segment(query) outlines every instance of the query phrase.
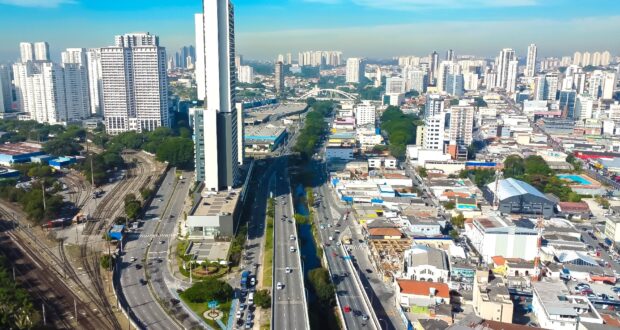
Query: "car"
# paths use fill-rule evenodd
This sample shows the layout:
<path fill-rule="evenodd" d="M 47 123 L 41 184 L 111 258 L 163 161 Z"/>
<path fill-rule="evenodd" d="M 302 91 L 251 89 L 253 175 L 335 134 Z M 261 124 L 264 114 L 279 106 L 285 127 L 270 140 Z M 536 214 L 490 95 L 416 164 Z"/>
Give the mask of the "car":
<path fill-rule="evenodd" d="M 293 246 L 290 246 L 289 250 L 292 254 L 293 253 L 296 251 L 296 248 Z"/>
<path fill-rule="evenodd" d="M 320 225 L 320 229 L 325 229 L 325 226 L 324 225 Z"/>
<path fill-rule="evenodd" d="M 292 273 L 292 269 L 290 267 L 286 267 L 285 270 L 286 273 Z"/>
<path fill-rule="evenodd" d="M 132 262 L 136 261 L 136 257 L 131 257 L 131 262 Z"/>
<path fill-rule="evenodd" d="M 138 271 L 139 270 L 142 268 L 142 265 L 138 264 L 136 264 L 135 267 Z"/>
<path fill-rule="evenodd" d="M 620 293 L 620 287 L 613 287 L 612 290 L 614 293 Z"/>
<path fill-rule="evenodd" d="M 365 314 L 363 316 L 362 314 L 362 319 L 365 321 L 369 320 L 369 316 Z"/>
<path fill-rule="evenodd" d="M 180 303 L 180 300 L 175 298 L 171 298 L 170 301 L 170 302 L 172 305 L 176 305 Z"/>
<path fill-rule="evenodd" d="M 145 285 L 147 284 L 147 281 L 145 279 L 141 279 L 139 280 L 140 284 Z"/>
<path fill-rule="evenodd" d="M 285 287 L 284 286 L 281 282 L 277 282 L 277 287 L 276 285 L 277 290 L 281 290 Z"/>
<path fill-rule="evenodd" d="M 291 234 L 289 237 L 290 240 L 295 240 L 296 239 L 294 235 Z"/>
<path fill-rule="evenodd" d="M 370 269 L 369 268 L 365 269 L 366 272 L 370 274 L 371 273 L 372 273 L 374 272 Z"/>
<path fill-rule="evenodd" d="M 350 313 L 351 311 L 351 307 L 347 305 L 345 307 L 344 305 L 343 311 L 346 313 Z"/>
<path fill-rule="evenodd" d="M 606 294 L 600 294 L 599 297 L 600 299 L 607 300 L 611 300 L 611 297 Z"/>
<path fill-rule="evenodd" d="M 239 306 L 239 310 L 244 310 L 246 306 L 245 303 L 241 303 Z"/>
<path fill-rule="evenodd" d="M 165 240 L 162 240 L 161 239 L 160 244 L 164 244 L 165 242 Z"/>
<path fill-rule="evenodd" d="M 332 241 L 333 241 L 333 237 L 331 236 L 329 236 L 329 240 Z"/>
<path fill-rule="evenodd" d="M 245 328 L 247 329 L 251 329 L 252 327 L 252 322 L 246 322 L 245 324 Z"/>
<path fill-rule="evenodd" d="M 158 200 L 161 202 L 165 201 L 161 198 Z"/>

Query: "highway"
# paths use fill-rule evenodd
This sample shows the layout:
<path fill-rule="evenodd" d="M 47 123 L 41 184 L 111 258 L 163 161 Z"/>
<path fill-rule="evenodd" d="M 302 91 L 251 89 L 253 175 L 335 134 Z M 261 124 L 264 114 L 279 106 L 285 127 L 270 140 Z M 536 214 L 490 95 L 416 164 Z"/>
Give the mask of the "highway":
<path fill-rule="evenodd" d="M 139 328 L 158 329 L 178 329 L 182 326 L 170 316 L 153 296 L 153 291 L 158 295 L 160 300 L 180 318 L 184 320 L 183 327 L 201 326 L 195 317 L 182 317 L 188 312 L 179 304 L 173 304 L 174 293 L 168 289 L 164 280 L 164 273 L 170 274 L 167 268 L 168 246 L 171 237 L 175 232 L 176 217 L 181 213 L 184 199 L 187 195 L 190 180 L 184 180 L 184 183 L 176 183 L 175 169 L 170 169 L 156 194 L 145 215 L 143 224 L 134 232 L 128 232 L 120 259 L 117 263 L 115 280 L 120 279 L 120 289 L 119 299 L 123 305 L 127 307 L 130 316 Z M 157 235 L 161 232 L 166 234 Z"/>
<path fill-rule="evenodd" d="M 297 330 L 306 329 L 309 325 L 304 282 L 296 226 L 294 216 L 293 201 L 290 189 L 290 183 L 286 158 L 275 160 L 273 179 L 274 184 L 270 185 L 275 199 L 274 236 L 274 254 L 273 265 L 274 269 L 273 292 L 273 304 L 274 312 L 273 329 Z M 281 289 L 276 288 L 278 283 L 284 284 Z"/>

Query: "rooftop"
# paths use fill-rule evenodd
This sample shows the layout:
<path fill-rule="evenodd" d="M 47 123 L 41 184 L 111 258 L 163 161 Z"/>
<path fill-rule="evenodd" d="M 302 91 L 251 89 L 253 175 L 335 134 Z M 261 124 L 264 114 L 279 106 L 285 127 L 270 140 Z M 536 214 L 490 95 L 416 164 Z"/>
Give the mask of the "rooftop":
<path fill-rule="evenodd" d="M 499 180 L 497 186 L 497 190 L 498 198 L 502 200 L 517 196 L 529 194 L 540 198 L 548 200 L 546 196 L 529 184 L 525 182 L 511 178 L 503 180 Z M 496 185 L 494 182 L 487 185 L 487 187 L 490 191 L 495 192 L 496 190 Z"/>
<path fill-rule="evenodd" d="M 215 193 L 203 193 L 199 203 L 194 210 L 192 215 L 197 216 L 214 216 L 232 214 L 234 211 L 239 198 L 239 190 L 233 190 L 231 191 L 222 191 Z"/>
<path fill-rule="evenodd" d="M 413 266 L 422 265 L 428 265 L 433 266 L 439 269 L 448 270 L 449 266 L 447 256 L 445 252 L 441 250 L 426 246 L 422 245 L 415 245 L 411 248 L 409 257 L 408 264 Z"/>
<path fill-rule="evenodd" d="M 370 236 L 396 236 L 401 237 L 402 233 L 399 229 L 395 228 L 371 228 L 368 230 Z"/>
<path fill-rule="evenodd" d="M 435 290 L 434 296 L 443 298 L 448 299 L 450 298 L 448 285 L 444 283 L 431 282 L 410 280 L 398 279 L 397 282 L 401 293 L 406 294 L 425 296 L 429 296 L 431 293 L 431 289 Z"/>
<path fill-rule="evenodd" d="M 15 143 L 0 144 L 0 154 L 3 154 L 12 156 L 24 154 L 35 153 L 41 152 L 41 146 L 38 144 L 23 142 Z"/>

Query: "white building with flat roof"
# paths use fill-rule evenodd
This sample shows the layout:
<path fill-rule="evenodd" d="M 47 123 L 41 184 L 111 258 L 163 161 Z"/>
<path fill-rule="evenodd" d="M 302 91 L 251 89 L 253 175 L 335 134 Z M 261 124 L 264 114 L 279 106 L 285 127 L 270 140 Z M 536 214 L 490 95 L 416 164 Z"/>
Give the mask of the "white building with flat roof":
<path fill-rule="evenodd" d="M 545 329 L 564 330 L 568 330 L 579 329 L 579 323 L 586 323 L 603 324 L 604 322 L 602 318 L 587 297 L 579 295 L 571 295 L 567 287 L 563 282 L 557 281 L 532 282 L 533 295 L 532 302 L 533 312 L 536 316 L 540 327 Z"/>
<path fill-rule="evenodd" d="M 356 126 L 362 126 L 370 124 L 374 126 L 376 119 L 376 107 L 368 101 L 364 101 L 360 104 L 356 105 L 355 110 L 355 114 Z"/>

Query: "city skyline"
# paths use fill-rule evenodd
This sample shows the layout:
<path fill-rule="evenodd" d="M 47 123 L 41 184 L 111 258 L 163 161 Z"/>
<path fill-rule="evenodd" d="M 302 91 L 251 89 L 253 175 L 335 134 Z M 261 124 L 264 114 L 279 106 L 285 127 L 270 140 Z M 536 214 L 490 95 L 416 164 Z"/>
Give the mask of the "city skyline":
<path fill-rule="evenodd" d="M 456 53 L 492 57 L 502 48 L 513 48 L 521 59 L 526 57 L 528 44 L 535 43 L 539 46 L 539 57 L 569 55 L 576 51 L 608 50 L 616 57 L 620 52 L 620 46 L 607 42 L 620 27 L 620 4 L 609 1 L 599 1 L 596 7 L 564 0 L 542 2 L 537 0 L 497 1 L 480 0 L 472 1 L 446 0 L 438 1 L 416 0 L 383 0 L 379 6 L 368 0 L 291 0 L 276 4 L 263 0 L 254 1 L 239 0 L 234 2 L 240 23 L 237 29 L 238 53 L 249 59 L 274 60 L 277 54 L 316 49 L 335 49 L 344 51 L 345 57 L 389 58 L 400 55 L 425 55 L 435 50 L 455 49 Z M 67 0 L 0 0 L 0 17 L 5 23 L 0 29 L 5 41 L 0 47 L 0 62 L 13 61 L 19 57 L 19 41 L 48 41 L 52 59 L 58 61 L 61 51 L 66 48 L 85 47 L 104 47 L 111 36 L 136 31 L 149 32 L 160 36 L 162 45 L 171 51 L 194 43 L 192 15 L 200 10 L 199 2 L 186 0 L 176 2 L 136 0 L 129 4 L 116 1 L 101 3 Z M 23 26 L 18 36 L 12 30 L 19 25 Z"/>

